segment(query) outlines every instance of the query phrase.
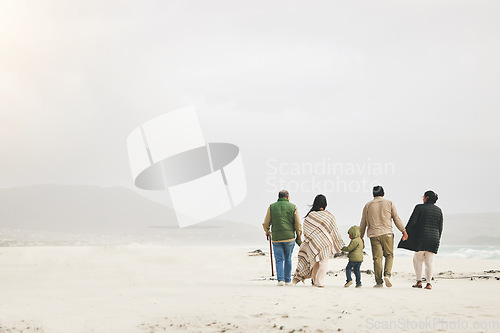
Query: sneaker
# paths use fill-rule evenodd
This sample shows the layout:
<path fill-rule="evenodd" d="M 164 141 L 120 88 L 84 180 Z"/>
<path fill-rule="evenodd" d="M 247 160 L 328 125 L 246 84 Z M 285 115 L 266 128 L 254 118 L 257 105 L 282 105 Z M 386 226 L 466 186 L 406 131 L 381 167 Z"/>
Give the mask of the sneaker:
<path fill-rule="evenodd" d="M 348 281 L 344 286 L 346 288 L 352 285 L 354 283 L 352 281 Z"/>
<path fill-rule="evenodd" d="M 377 284 L 372 287 L 376 288 L 383 288 L 383 284 Z"/>
<path fill-rule="evenodd" d="M 277 285 L 280 286 L 284 286 L 285 285 L 284 281 L 279 281 Z"/>
<path fill-rule="evenodd" d="M 360 283 L 358 286 L 357 284 L 355 288 L 361 288 L 362 286 Z"/>
<path fill-rule="evenodd" d="M 285 286 L 291 286 L 292 284 L 292 282 L 287 282 L 286 281 Z"/>
<path fill-rule="evenodd" d="M 388 288 L 392 287 L 392 284 L 389 278 L 390 277 L 384 277 L 384 279 L 386 287 L 390 287 Z"/>

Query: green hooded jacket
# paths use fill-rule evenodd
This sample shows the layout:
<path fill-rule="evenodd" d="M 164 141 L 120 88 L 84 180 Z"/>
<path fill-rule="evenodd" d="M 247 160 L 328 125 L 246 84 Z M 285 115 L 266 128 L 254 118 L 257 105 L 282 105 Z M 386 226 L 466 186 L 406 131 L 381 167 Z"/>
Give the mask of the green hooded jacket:
<path fill-rule="evenodd" d="M 363 262 L 363 252 L 364 244 L 360 237 L 360 228 L 357 226 L 353 226 L 348 230 L 348 234 L 352 237 L 351 241 L 348 246 L 341 249 L 344 252 L 349 252 L 349 261 L 356 262 Z"/>

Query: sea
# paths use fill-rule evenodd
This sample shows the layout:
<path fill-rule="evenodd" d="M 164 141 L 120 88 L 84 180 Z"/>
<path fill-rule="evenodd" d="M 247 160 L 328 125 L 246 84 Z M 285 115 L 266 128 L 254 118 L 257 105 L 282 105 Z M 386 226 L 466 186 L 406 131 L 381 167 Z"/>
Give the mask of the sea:
<path fill-rule="evenodd" d="M 0 229 L 0 247 L 39 246 L 131 246 L 135 247 L 150 246 L 192 246 L 196 247 L 203 246 L 227 246 L 248 249 L 260 249 L 264 251 L 268 250 L 269 244 L 260 232 L 253 237 L 246 237 L 239 235 L 237 231 L 226 232 L 222 229 L 215 228 L 181 230 L 177 229 L 153 230 L 137 233 L 67 233 L 47 231 L 38 231 L 18 229 Z M 500 245 L 484 244 L 449 244 L 442 242 L 437 255 L 441 257 L 476 259 L 495 259 L 500 260 Z M 395 248 L 395 256 L 412 257 L 414 252 L 402 249 Z M 365 252 L 371 253 L 369 242 L 367 242 Z"/>
<path fill-rule="evenodd" d="M 500 246 L 484 245 L 486 246 L 476 245 L 468 245 L 442 245 L 439 247 L 438 254 L 441 257 L 459 258 L 476 259 L 500 259 Z M 414 252 L 402 249 L 395 249 L 395 255 L 400 256 L 404 256 L 413 257 Z"/>

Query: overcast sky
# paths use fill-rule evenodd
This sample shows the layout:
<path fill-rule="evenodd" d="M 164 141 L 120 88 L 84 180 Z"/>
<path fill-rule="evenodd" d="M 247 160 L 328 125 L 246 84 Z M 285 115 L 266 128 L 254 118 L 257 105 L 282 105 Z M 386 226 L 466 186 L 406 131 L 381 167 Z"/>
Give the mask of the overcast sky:
<path fill-rule="evenodd" d="M 302 216 L 318 192 L 326 194 L 330 208 L 342 224 L 358 224 L 363 204 L 370 199 L 372 182 L 382 184 L 406 221 L 425 190 L 432 189 L 440 194 L 439 204 L 446 213 L 499 211 L 500 193 L 500 110 L 500 3 L 496 1 L 199 1 L 0 1 L 0 187 L 51 183 L 133 187 L 127 156 L 126 137 L 143 122 L 176 108 L 195 105 L 208 142 L 229 142 L 240 146 L 249 186 L 247 199 L 236 209 L 221 217 L 261 224 L 268 204 L 276 199 L 276 189 L 287 187 Z"/>

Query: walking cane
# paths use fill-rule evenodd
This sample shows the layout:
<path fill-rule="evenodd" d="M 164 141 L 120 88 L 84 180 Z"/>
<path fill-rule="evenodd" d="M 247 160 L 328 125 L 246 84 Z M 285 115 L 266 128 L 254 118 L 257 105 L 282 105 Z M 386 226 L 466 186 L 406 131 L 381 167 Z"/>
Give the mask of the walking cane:
<path fill-rule="evenodd" d="M 271 268 L 272 276 L 274 277 L 273 261 L 272 256 L 273 258 L 272 249 L 271 236 L 269 235 L 267 235 L 267 239 L 269 240 L 270 254 L 270 258 Z"/>

